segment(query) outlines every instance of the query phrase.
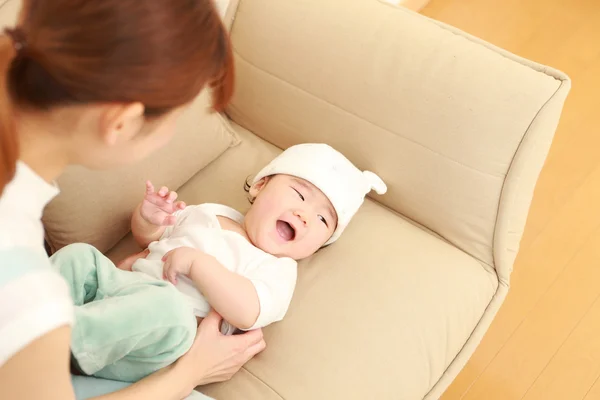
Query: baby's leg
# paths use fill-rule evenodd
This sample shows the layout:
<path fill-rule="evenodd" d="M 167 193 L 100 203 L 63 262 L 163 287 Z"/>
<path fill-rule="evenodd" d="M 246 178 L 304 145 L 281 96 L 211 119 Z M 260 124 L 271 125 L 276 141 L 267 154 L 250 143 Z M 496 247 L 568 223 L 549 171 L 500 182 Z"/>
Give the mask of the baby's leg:
<path fill-rule="evenodd" d="M 156 280 L 139 273 L 131 273 L 117 269 L 111 261 L 91 246 L 78 244 L 66 247 L 52 257 L 53 264 L 69 283 L 75 306 L 75 324 L 72 331 L 71 350 L 81 370 L 86 374 L 109 379 L 134 382 L 172 363 L 189 349 L 195 337 L 197 325 L 191 308 L 182 294 L 172 285 L 167 282 Z"/>
<path fill-rule="evenodd" d="M 137 381 L 173 363 L 190 349 L 197 331 L 197 325 L 191 308 L 182 294 L 171 284 L 163 287 L 151 286 L 132 288 L 134 292 L 116 299 L 111 297 L 112 304 L 105 306 L 117 308 L 126 307 L 122 312 L 114 312 L 115 316 L 111 319 L 113 327 L 117 328 L 116 332 L 104 331 L 103 341 L 95 344 L 97 359 L 101 358 L 103 367 L 92 374 L 97 377 L 130 382 Z M 90 357 L 89 349 L 84 347 L 85 357 Z M 116 360 L 112 355 L 119 353 L 124 356 Z M 106 345 L 112 348 L 108 355 Z"/>
<path fill-rule="evenodd" d="M 149 253 L 149 249 L 146 249 L 138 253 L 132 255 L 126 258 L 117 264 L 117 268 L 127 271 L 132 271 L 132 266 L 138 259 L 147 257 Z"/>

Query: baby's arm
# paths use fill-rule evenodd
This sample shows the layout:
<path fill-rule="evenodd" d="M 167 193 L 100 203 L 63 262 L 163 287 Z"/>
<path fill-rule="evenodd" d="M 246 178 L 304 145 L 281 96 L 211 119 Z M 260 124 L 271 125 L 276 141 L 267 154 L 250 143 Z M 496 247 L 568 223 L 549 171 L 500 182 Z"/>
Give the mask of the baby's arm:
<path fill-rule="evenodd" d="M 250 280 L 236 273 L 230 271 L 220 264 L 213 256 L 208 259 L 200 262 L 192 270 L 190 276 L 195 285 L 203 294 L 211 306 L 227 321 L 234 326 L 243 330 L 251 328 L 255 323 L 260 312 L 260 308 L 258 295 L 254 286 Z"/>
<path fill-rule="evenodd" d="M 134 210 L 131 223 L 131 227 L 134 238 L 140 247 L 145 248 L 152 242 L 158 240 L 163 234 L 167 226 L 175 225 L 176 219 L 174 213 L 185 208 L 185 203 L 180 201 L 176 203 L 177 192 L 169 191 L 167 187 L 163 187 L 156 193 L 151 182 L 147 180 L 146 185 L 146 192 L 143 200 Z"/>
<path fill-rule="evenodd" d="M 204 296 L 210 305 L 227 321 L 232 325 L 242 330 L 251 328 L 257 321 L 260 311 L 260 305 L 258 295 L 252 282 L 248 279 L 227 269 L 214 257 L 195 249 L 182 247 L 165 254 L 164 276 L 173 283 L 177 283 L 177 274 L 186 275 L 193 281 L 195 286 Z"/>
<path fill-rule="evenodd" d="M 131 228 L 133 236 L 137 244 L 141 247 L 147 247 L 151 243 L 159 239 L 165 231 L 166 226 L 163 226 L 152 224 L 142 217 L 141 212 L 142 203 L 140 203 L 133 212 L 131 223 Z"/>

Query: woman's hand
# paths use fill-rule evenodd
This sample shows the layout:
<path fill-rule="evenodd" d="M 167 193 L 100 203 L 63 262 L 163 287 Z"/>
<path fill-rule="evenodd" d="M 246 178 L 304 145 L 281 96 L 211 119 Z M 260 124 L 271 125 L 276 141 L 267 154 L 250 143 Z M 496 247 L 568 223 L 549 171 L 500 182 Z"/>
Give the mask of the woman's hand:
<path fill-rule="evenodd" d="M 253 330 L 240 335 L 226 336 L 220 333 L 221 316 L 212 309 L 198 327 L 196 339 L 188 352 L 177 361 L 174 367 L 190 386 L 190 392 L 196 386 L 228 380 L 247 362 L 266 347 L 261 330 Z"/>
<path fill-rule="evenodd" d="M 168 280 L 175 285 L 178 281 L 178 275 L 182 275 L 190 277 L 192 269 L 195 263 L 214 261 L 215 258 L 199 250 L 188 247 L 179 247 L 168 252 L 162 257 L 163 265 L 163 279 Z"/>
<path fill-rule="evenodd" d="M 177 193 L 173 191 L 169 191 L 168 187 L 163 187 L 156 193 L 154 187 L 150 181 L 146 181 L 146 192 L 142 203 L 139 210 L 141 217 L 148 223 L 158 226 L 167 226 L 174 225 L 176 221 L 174 214 L 176 211 L 184 209 L 186 206 L 184 202 L 180 201 L 176 201 L 177 197 Z"/>

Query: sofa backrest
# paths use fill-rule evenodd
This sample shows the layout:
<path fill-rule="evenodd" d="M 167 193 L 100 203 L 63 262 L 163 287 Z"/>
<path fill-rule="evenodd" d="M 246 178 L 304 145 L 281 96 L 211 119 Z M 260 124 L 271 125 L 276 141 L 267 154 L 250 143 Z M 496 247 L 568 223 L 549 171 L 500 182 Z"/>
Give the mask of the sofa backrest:
<path fill-rule="evenodd" d="M 508 279 L 524 226 L 535 183 L 549 148 L 569 86 L 569 80 L 564 74 L 522 59 L 442 24 L 436 24 L 407 10 L 371 0 L 307 0 L 297 1 L 241 0 L 232 29 L 238 79 L 237 91 L 228 113 L 233 120 L 268 141 L 282 148 L 301 142 L 327 142 L 343 152 L 360 167 L 378 173 L 389 185 L 388 195 L 374 199 L 433 231 L 486 264 L 497 268 L 501 279 Z"/>

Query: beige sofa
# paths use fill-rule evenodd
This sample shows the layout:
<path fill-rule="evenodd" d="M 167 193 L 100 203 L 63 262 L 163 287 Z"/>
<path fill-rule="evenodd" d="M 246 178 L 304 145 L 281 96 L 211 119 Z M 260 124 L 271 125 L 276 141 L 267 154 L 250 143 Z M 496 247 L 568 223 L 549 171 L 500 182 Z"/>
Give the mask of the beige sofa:
<path fill-rule="evenodd" d="M 237 60 L 237 92 L 226 117 L 207 113 L 207 94 L 202 94 L 183 119 L 177 137 L 170 146 L 141 165 L 111 172 L 90 172 L 73 167 L 59 181 L 63 192 L 49 207 L 45 215 L 47 241 L 52 251 L 77 240 L 92 243 L 116 260 L 136 250 L 128 231 L 129 214 L 142 195 L 145 178 L 175 188 L 188 203 L 221 202 L 245 211 L 248 205 L 242 183 L 284 147 L 301 142 L 327 142 L 340 150 L 362 168 L 378 172 L 389 185 L 388 195 L 367 201 L 339 242 L 300 264 L 298 288 L 286 319 L 264 330 L 268 347 L 229 382 L 203 388 L 206 393 L 222 400 L 387 399 L 437 399 L 457 375 L 479 343 L 507 293 L 511 272 L 538 174 L 546 156 L 571 82 L 559 71 L 524 60 L 448 26 L 375 0 L 243 0 L 230 4 L 225 19 L 231 30 Z M 4 1 L 0 15 L 6 25 L 13 21 L 19 1 Z"/>

